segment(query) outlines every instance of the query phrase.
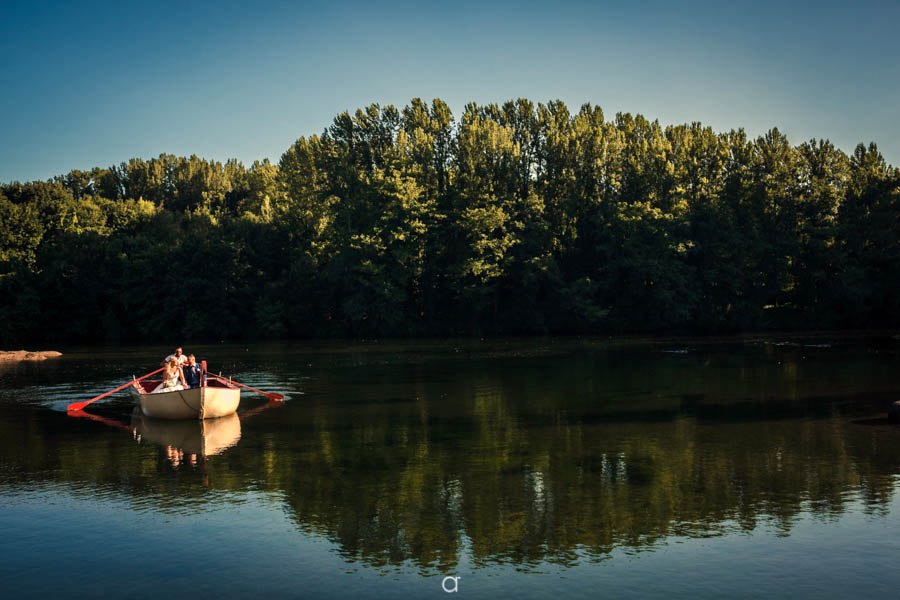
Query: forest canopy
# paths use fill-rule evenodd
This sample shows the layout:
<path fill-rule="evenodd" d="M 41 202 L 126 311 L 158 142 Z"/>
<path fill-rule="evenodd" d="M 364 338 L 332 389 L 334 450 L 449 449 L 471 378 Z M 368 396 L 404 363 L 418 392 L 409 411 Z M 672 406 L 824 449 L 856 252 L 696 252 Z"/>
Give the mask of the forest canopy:
<path fill-rule="evenodd" d="M 562 102 L 467 105 L 457 121 L 445 102 L 414 99 L 404 108 L 376 105 L 338 115 L 322 134 L 299 138 L 274 165 L 267 160 L 250 165 L 167 155 L 68 173 L 50 180 L 0 185 L 0 346 L 37 341 L 82 342 L 296 338 L 654 332 L 715 333 L 776 329 L 892 328 L 900 325 L 900 172 L 887 164 L 874 143 L 858 145 L 850 156 L 823 139 L 793 145 L 776 128 L 753 140 L 741 129 L 718 133 L 699 123 L 668 126 L 623 112 L 608 121 L 600 108 L 585 104 L 574 114 Z"/>

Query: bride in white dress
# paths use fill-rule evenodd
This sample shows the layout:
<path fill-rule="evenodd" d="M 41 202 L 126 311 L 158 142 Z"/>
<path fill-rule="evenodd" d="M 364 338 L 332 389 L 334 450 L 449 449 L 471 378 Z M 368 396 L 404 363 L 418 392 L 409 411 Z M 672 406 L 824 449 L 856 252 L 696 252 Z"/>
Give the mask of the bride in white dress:
<path fill-rule="evenodd" d="M 187 388 L 184 378 L 182 370 L 178 365 L 176 357 L 171 357 L 167 363 L 163 372 L 163 381 L 150 393 L 159 393 L 183 390 Z"/>

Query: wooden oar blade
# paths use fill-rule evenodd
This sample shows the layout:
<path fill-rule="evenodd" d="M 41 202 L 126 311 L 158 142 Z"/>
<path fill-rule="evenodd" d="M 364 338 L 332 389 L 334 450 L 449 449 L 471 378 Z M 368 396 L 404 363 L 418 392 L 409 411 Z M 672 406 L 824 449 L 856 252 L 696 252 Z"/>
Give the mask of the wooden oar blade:
<path fill-rule="evenodd" d="M 106 396 L 111 394 L 113 392 L 108 392 L 101 395 L 86 401 L 83 401 L 70 404 L 67 407 L 67 412 L 74 412 L 83 410 L 86 406 Z M 117 388 L 119 389 L 113 391 L 117 391 L 122 388 Z"/>
<path fill-rule="evenodd" d="M 83 410 L 87 406 L 97 400 L 110 394 L 103 394 L 103 395 L 90 399 L 92 400 L 78 402 L 67 405 L 67 412 L 74 412 Z"/>

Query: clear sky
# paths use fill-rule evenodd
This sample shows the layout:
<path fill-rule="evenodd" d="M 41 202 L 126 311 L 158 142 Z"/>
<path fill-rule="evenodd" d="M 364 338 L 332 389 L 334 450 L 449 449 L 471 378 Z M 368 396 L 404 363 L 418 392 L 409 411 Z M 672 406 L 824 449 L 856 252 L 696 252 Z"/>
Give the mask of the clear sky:
<path fill-rule="evenodd" d="M 147 158 L 167 153 L 221 160 L 234 157 L 249 165 L 256 159 L 276 160 L 299 136 L 321 133 L 337 113 L 374 103 L 404 105 L 413 97 L 444 99 L 458 116 L 465 102 L 489 103 L 524 97 L 537 102 L 560 98 L 575 112 L 585 101 L 602 107 L 609 118 L 619 111 L 641 113 L 664 124 L 700 121 L 720 132 L 743 126 L 753 137 L 776 125 L 796 144 L 811 138 L 827 138 L 849 153 L 858 142 L 875 141 L 889 162 L 900 166 L 900 1 L 736 2 L 487 2 L 245 2 L 0 2 L 0 182 L 45 179 L 77 168 L 106 167 L 136 156 Z"/>

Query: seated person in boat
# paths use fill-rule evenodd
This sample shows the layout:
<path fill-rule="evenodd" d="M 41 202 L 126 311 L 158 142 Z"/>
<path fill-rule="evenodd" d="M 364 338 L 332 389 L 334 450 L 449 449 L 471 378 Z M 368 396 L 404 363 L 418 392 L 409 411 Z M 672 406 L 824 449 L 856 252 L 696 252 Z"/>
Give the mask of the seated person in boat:
<path fill-rule="evenodd" d="M 167 356 L 161 364 L 161 366 L 166 366 L 170 359 L 175 358 L 179 367 L 183 367 L 187 363 L 188 357 L 184 355 L 181 346 L 175 349 L 174 353 Z"/>
<path fill-rule="evenodd" d="M 163 381 L 150 393 L 158 393 L 176 391 L 186 389 L 186 385 L 181 367 L 179 368 L 176 357 L 170 357 L 163 371 Z"/>
<path fill-rule="evenodd" d="M 195 388 L 200 387 L 201 383 L 202 370 L 201 366 L 197 364 L 195 356 L 192 353 L 188 358 L 187 364 L 182 369 L 186 383 L 188 388 Z"/>

